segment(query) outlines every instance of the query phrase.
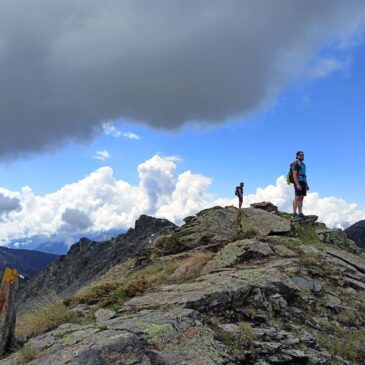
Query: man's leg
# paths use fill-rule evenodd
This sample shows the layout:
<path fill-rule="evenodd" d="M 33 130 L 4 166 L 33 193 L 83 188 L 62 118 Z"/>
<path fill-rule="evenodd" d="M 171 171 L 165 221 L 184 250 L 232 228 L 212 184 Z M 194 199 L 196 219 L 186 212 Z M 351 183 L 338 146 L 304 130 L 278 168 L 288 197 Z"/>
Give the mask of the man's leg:
<path fill-rule="evenodd" d="M 241 209 L 243 200 L 242 198 L 239 198 L 239 209 Z"/>
<path fill-rule="evenodd" d="M 303 201 L 304 197 L 305 196 L 298 196 L 298 213 L 301 214 L 302 214 Z"/>
<path fill-rule="evenodd" d="M 293 202 L 293 214 L 296 214 L 298 207 L 298 198 L 300 197 L 296 196 L 295 195 Z"/>

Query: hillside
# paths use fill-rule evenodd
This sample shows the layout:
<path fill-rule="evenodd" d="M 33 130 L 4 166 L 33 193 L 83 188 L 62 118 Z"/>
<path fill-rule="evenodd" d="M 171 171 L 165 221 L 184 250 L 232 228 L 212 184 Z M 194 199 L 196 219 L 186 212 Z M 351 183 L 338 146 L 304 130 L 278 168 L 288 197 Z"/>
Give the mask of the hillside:
<path fill-rule="evenodd" d="M 0 271 L 2 272 L 7 267 L 14 268 L 18 270 L 26 279 L 30 278 L 43 269 L 58 258 L 58 255 L 51 254 L 38 251 L 19 249 L 11 249 L 4 247 L 0 247 Z"/>
<path fill-rule="evenodd" d="M 346 229 L 345 230 L 346 235 L 352 240 L 360 247 L 364 249 L 365 249 L 365 220 L 362 220 L 352 225 Z"/>
<path fill-rule="evenodd" d="M 120 235 L 109 241 L 102 243 L 92 241 L 87 238 L 81 238 L 80 241 L 72 245 L 66 256 L 60 256 L 58 260 L 34 277 L 18 294 L 18 301 L 21 306 L 20 310 L 31 305 L 35 293 L 44 293 L 51 292 L 56 294 L 61 297 L 72 294 L 81 288 L 94 280 L 99 276 L 115 265 L 133 256 L 145 247 L 150 241 L 151 235 L 177 227 L 172 223 L 163 219 L 158 219 L 142 215 L 136 222 L 134 229 L 130 229 L 127 233 Z"/>
<path fill-rule="evenodd" d="M 80 278 L 68 276 L 69 282 L 58 289 L 64 304 L 54 304 L 39 313 L 18 318 L 17 334 L 29 338 L 24 348 L 6 359 L 0 360 L 0 364 L 9 365 L 17 361 L 35 365 L 88 364 L 198 365 L 281 364 L 365 364 L 365 254 L 340 230 L 328 229 L 313 215 L 300 222 L 290 220 L 290 215 L 276 211 L 271 204 L 262 204 L 252 208 L 239 210 L 233 207 L 207 209 L 192 217 L 186 218 L 183 227 L 173 227 L 165 220 L 166 228 L 159 232 L 142 235 L 140 221 L 127 239 L 128 233 L 117 241 L 107 243 L 109 250 L 115 249 L 120 255 L 107 269 L 95 271 L 87 286 L 76 292 Z M 63 270 L 69 271 L 70 263 L 81 266 L 90 259 L 94 246 L 90 242 L 80 241 L 65 257 L 51 266 L 58 268 L 38 274 L 32 281 L 33 296 L 49 286 L 58 287 L 58 276 Z M 53 315 L 62 309 L 65 314 L 62 320 L 47 322 L 45 314 L 51 311 Z M 75 253 L 80 253 L 75 262 L 70 259 Z M 156 221 L 150 217 L 143 217 L 143 221 Z M 105 263 L 100 251 L 96 256 Z M 137 233 L 141 240 L 132 239 Z M 139 249 L 133 249 L 137 241 Z M 32 299 L 28 291 L 27 301 Z M 74 293 L 65 297 L 67 291 Z"/>

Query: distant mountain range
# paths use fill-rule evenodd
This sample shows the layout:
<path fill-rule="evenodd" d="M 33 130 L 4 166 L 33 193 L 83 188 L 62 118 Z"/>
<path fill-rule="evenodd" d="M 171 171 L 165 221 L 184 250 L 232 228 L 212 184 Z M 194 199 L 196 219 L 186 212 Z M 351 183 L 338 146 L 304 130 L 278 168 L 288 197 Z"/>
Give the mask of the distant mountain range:
<path fill-rule="evenodd" d="M 42 270 L 51 263 L 58 259 L 58 255 L 30 250 L 18 249 L 12 249 L 4 247 L 0 247 L 0 272 L 2 273 L 6 267 L 13 268 L 17 269 L 19 273 L 23 275 L 27 279 L 33 276 L 37 273 Z"/>
<path fill-rule="evenodd" d="M 65 255 L 69 249 L 69 245 L 66 244 L 64 239 L 57 235 L 48 236 L 48 237 L 39 235 L 28 238 L 19 239 L 11 241 L 8 245 L 9 248 L 18 249 L 22 249 L 39 251 L 53 254 L 58 255 Z M 113 237 L 115 237 L 125 232 L 125 230 L 120 229 L 116 230 L 110 230 L 105 232 L 89 233 L 83 233 L 76 237 L 73 243 L 78 242 L 81 237 L 86 237 L 93 241 L 97 242 L 101 242 L 109 240 Z"/>
<path fill-rule="evenodd" d="M 345 234 L 346 232 L 347 237 L 354 241 L 358 246 L 364 249 L 365 249 L 365 220 L 362 220 L 358 222 L 345 229 Z"/>

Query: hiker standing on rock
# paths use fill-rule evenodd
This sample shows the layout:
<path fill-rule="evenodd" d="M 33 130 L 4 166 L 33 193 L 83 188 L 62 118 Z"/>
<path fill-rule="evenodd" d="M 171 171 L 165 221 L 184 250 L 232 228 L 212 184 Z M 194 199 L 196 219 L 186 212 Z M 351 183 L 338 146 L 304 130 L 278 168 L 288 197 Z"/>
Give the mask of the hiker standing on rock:
<path fill-rule="evenodd" d="M 303 200 L 307 193 L 307 190 L 309 190 L 309 187 L 307 183 L 306 170 L 306 166 L 303 161 L 304 161 L 304 152 L 299 150 L 296 154 L 296 160 L 291 164 L 292 174 L 294 182 L 295 196 L 293 203 L 293 218 L 305 218 L 302 212 Z"/>
<path fill-rule="evenodd" d="M 239 186 L 236 186 L 235 193 L 236 197 L 237 196 L 239 200 L 239 209 L 241 209 L 243 200 L 243 188 L 244 184 L 242 181 Z"/>

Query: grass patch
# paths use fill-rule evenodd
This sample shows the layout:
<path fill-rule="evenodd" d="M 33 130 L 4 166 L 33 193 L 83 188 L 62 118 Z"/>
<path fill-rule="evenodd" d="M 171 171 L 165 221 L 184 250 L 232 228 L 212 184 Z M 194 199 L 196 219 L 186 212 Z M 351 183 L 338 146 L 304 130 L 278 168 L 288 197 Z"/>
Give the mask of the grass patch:
<path fill-rule="evenodd" d="M 298 223 L 298 227 L 296 227 L 297 232 L 300 239 L 304 244 L 313 245 L 317 247 L 323 248 L 324 246 L 322 242 L 319 239 L 316 233 L 315 227 L 312 224 L 308 223 Z"/>
<path fill-rule="evenodd" d="M 206 263 L 214 255 L 211 253 L 196 253 L 186 258 L 176 261 L 166 262 L 162 262 L 158 260 L 149 265 L 139 269 L 130 269 L 123 278 L 123 280 L 112 282 L 106 282 L 97 284 L 80 291 L 75 295 L 64 299 L 63 303 L 68 306 L 74 304 L 80 303 L 93 304 L 98 303 L 100 307 L 106 307 L 118 311 L 127 300 L 133 297 L 154 289 L 160 285 L 165 284 L 171 284 L 193 280 L 198 276 Z"/>
<path fill-rule="evenodd" d="M 90 287 L 80 290 L 76 295 L 63 299 L 63 303 L 67 306 L 77 303 L 84 304 L 90 304 L 88 305 L 94 304 L 101 300 L 104 297 L 108 295 L 118 288 L 120 284 L 116 282 L 110 283 L 105 283 L 98 285 L 94 285 Z"/>
<path fill-rule="evenodd" d="M 251 324 L 247 322 L 240 322 L 238 325 L 239 329 L 238 329 L 237 333 L 229 333 L 220 329 L 215 328 L 215 339 L 221 342 L 227 346 L 232 354 L 237 360 L 242 361 L 248 360 L 245 355 L 245 351 L 249 351 L 251 353 L 250 360 L 255 358 L 254 344 L 253 343 L 256 337 Z"/>
<path fill-rule="evenodd" d="M 301 255 L 300 254 L 299 261 L 301 265 L 301 266 L 308 267 L 316 267 L 321 266 L 323 262 L 319 254 L 317 253 L 306 253 Z"/>
<path fill-rule="evenodd" d="M 28 345 L 27 345 L 20 349 L 18 353 L 19 355 L 19 359 L 18 357 L 19 362 L 17 363 L 27 363 L 37 358 L 37 352 L 32 346 Z"/>
<path fill-rule="evenodd" d="M 21 316 L 17 319 L 16 330 L 16 335 L 30 337 L 49 331 L 64 323 L 77 323 L 77 316 L 69 309 L 55 296 L 50 296 L 48 297 L 42 298 L 36 306 L 37 308 Z"/>
<path fill-rule="evenodd" d="M 338 355 L 354 365 L 365 364 L 365 329 L 351 330 L 338 325 L 334 322 L 329 322 L 324 328 L 324 333 L 317 332 L 316 335 L 319 345 L 329 351 L 330 355 Z"/>
<path fill-rule="evenodd" d="M 146 332 L 147 338 L 150 343 L 158 343 L 163 340 L 168 338 L 169 336 L 173 334 L 174 330 L 171 324 L 164 324 L 160 325 L 154 324 L 150 324 L 146 330 Z"/>

